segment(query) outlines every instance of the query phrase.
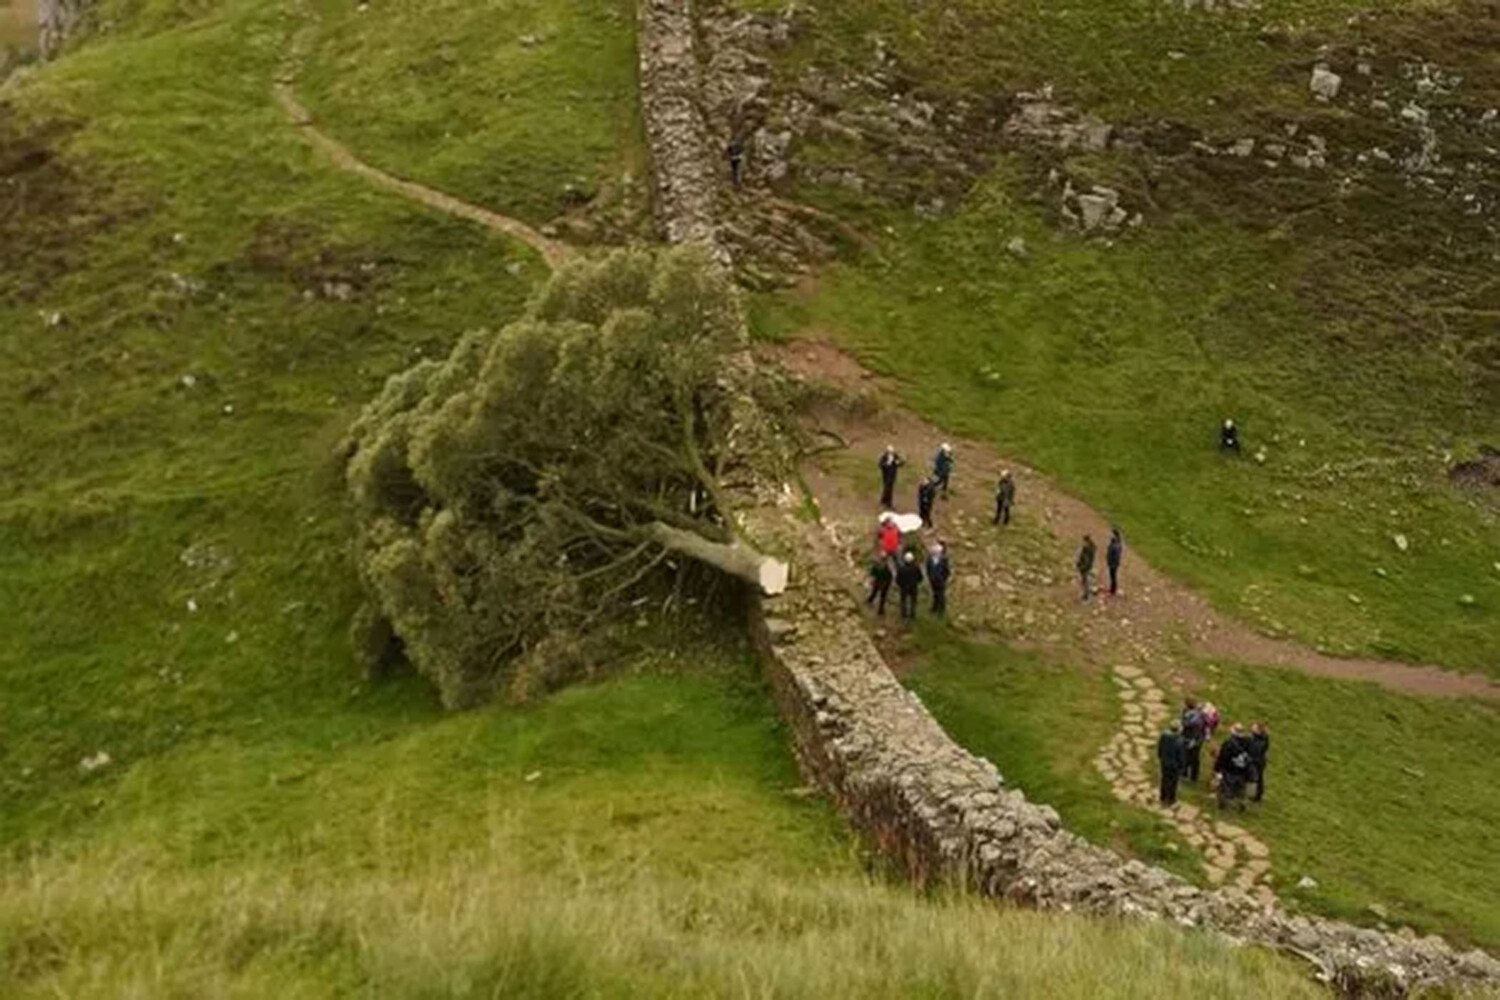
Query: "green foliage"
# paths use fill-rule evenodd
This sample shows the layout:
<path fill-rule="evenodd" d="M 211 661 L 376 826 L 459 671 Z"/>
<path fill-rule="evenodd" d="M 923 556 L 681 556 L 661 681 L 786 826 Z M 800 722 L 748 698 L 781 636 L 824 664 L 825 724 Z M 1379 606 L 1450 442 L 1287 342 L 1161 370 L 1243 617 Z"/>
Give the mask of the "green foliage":
<path fill-rule="evenodd" d="M 598 262 L 574 262 L 549 282 L 524 318 L 494 335 L 482 330 L 466 335 L 445 362 L 424 362 L 392 380 L 352 427 L 348 479 L 359 525 L 359 568 L 372 599 L 418 669 L 437 686 L 449 707 L 469 706 L 507 682 L 523 694 L 534 682 L 551 683 L 589 658 L 578 642 L 634 605 L 665 555 L 644 531 L 657 522 L 720 537 L 724 534 L 697 500 L 717 492 L 715 472 L 729 429 L 728 398 L 718 382 L 723 360 L 742 340 L 744 323 L 733 286 L 701 249 L 618 252 Z"/>

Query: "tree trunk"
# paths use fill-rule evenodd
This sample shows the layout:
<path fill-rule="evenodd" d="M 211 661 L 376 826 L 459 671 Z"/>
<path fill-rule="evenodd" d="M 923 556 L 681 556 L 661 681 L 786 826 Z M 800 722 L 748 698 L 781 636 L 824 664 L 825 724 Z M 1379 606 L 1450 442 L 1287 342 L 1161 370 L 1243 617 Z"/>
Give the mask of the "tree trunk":
<path fill-rule="evenodd" d="M 729 544 L 713 542 L 695 533 L 675 528 L 655 521 L 646 529 L 650 538 L 667 549 L 712 566 L 722 571 L 758 586 L 765 595 L 772 596 L 784 593 L 788 582 L 789 568 L 785 562 L 769 557 L 737 541 Z"/>

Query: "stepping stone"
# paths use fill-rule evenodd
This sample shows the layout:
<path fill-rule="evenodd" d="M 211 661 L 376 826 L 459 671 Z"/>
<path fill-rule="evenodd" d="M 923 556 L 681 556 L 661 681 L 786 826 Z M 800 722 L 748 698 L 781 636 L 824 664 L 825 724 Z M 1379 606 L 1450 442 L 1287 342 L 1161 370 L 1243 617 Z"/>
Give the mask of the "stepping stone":
<path fill-rule="evenodd" d="M 1269 849 L 1264 843 L 1247 834 L 1240 841 L 1246 852 L 1252 859 L 1265 859 L 1269 857 Z"/>
<path fill-rule="evenodd" d="M 1244 870 L 1244 875 L 1254 881 L 1259 880 L 1269 872 L 1271 865 L 1269 860 L 1257 858 L 1247 863 Z"/>
<path fill-rule="evenodd" d="M 1143 690 L 1156 690 L 1155 682 L 1149 677 L 1142 676 L 1134 679 L 1133 682 L 1136 688 Z"/>
<path fill-rule="evenodd" d="M 1222 883 L 1229 873 L 1224 869 L 1211 864 L 1206 867 L 1206 876 L 1208 881 L 1214 885 L 1218 885 Z"/>
<path fill-rule="evenodd" d="M 1179 803 L 1177 807 L 1178 814 L 1186 821 L 1191 822 L 1197 819 L 1200 813 L 1199 808 L 1187 803 Z"/>
<path fill-rule="evenodd" d="M 1113 668 L 1114 674 L 1118 677 L 1133 680 L 1142 676 L 1142 671 L 1138 668 L 1127 665 L 1121 665 Z"/>

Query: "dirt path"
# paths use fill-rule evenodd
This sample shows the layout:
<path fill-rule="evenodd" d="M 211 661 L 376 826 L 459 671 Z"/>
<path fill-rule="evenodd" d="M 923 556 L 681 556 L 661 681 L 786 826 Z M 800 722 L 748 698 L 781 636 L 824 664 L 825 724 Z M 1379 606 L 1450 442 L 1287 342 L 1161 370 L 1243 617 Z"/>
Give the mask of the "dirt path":
<path fill-rule="evenodd" d="M 989 446 L 952 437 L 905 410 L 886 408 L 873 417 L 864 411 L 823 414 L 821 425 L 840 434 L 849 446 L 804 470 L 831 532 L 859 551 L 873 530 L 878 492 L 875 459 L 888 442 L 922 468 L 941 441 L 952 441 L 959 456 L 953 496 L 938 503 L 934 536 L 947 538 L 958 570 L 953 587 L 958 619 L 1016 644 L 1083 658 L 1101 670 L 1126 662 L 1142 665 L 1178 688 L 1193 686 L 1177 664 L 1220 657 L 1248 663 L 1284 666 L 1322 677 L 1372 682 L 1401 693 L 1429 696 L 1465 696 L 1500 701 L 1500 685 L 1480 675 L 1460 674 L 1435 667 L 1325 656 L 1296 643 L 1266 637 L 1213 609 L 1208 602 L 1128 550 L 1123 575 L 1127 591 L 1112 601 L 1081 602 L 1072 560 L 1082 534 L 1091 532 L 1102 548 L 1108 533 L 1108 520 L 1034 471 L 1004 459 Z M 895 394 L 848 356 L 822 341 L 800 341 L 772 350 L 773 358 L 795 375 L 887 400 Z M 1008 528 L 991 527 L 992 488 L 1000 469 L 1010 468 L 1018 483 L 1017 518 Z M 913 510 L 915 482 L 923 468 L 904 469 L 897 498 Z"/>
<path fill-rule="evenodd" d="M 504 234 L 526 243 L 540 254 L 554 271 L 572 255 L 569 247 L 542 234 L 523 222 L 468 203 L 423 185 L 393 176 L 362 161 L 346 147 L 318 129 L 310 111 L 297 100 L 293 88 L 315 21 L 315 13 L 303 3 L 299 8 L 306 25 L 292 40 L 273 87 L 273 95 L 278 105 L 296 126 L 341 169 L 357 175 L 376 186 L 434 209 L 478 224 L 492 231 Z"/>

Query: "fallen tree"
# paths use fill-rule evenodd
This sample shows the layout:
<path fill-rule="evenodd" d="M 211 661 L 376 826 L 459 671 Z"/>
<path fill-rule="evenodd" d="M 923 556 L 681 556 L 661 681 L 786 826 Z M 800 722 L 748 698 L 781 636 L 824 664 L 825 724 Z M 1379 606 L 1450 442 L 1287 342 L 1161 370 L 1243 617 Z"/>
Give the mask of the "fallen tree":
<path fill-rule="evenodd" d="M 357 562 L 368 599 L 356 622 L 357 644 L 378 660 L 398 643 L 407 659 L 436 685 L 449 708 L 469 706 L 507 685 L 521 690 L 564 677 L 592 655 L 589 640 L 665 588 L 701 587 L 703 579 L 685 577 L 674 555 L 774 594 L 786 586 L 787 567 L 733 537 L 720 496 L 737 411 L 745 405 L 746 386 L 724 377 L 743 348 L 744 323 L 736 290 L 700 249 L 618 253 L 599 261 L 573 263 L 553 277 L 522 319 L 497 332 L 466 334 L 446 360 L 424 362 L 391 380 L 353 426 L 347 445 L 347 481 L 358 524 Z"/>

